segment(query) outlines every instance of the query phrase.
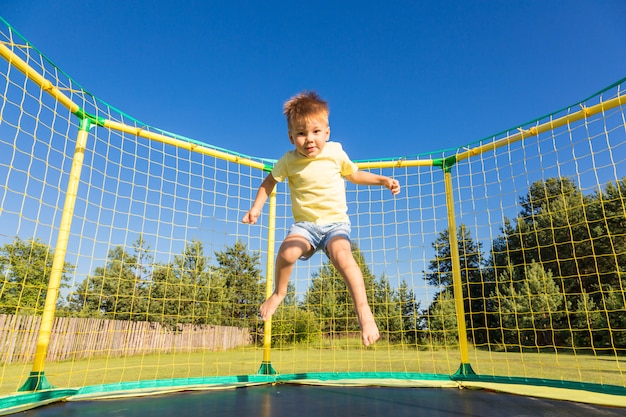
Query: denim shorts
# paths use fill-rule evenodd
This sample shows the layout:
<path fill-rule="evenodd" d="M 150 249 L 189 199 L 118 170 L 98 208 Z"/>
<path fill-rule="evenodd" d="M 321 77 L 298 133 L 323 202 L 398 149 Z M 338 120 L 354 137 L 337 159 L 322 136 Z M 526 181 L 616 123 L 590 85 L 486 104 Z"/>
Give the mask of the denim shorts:
<path fill-rule="evenodd" d="M 302 236 L 310 243 L 314 250 L 310 255 L 300 257 L 301 260 L 306 260 L 312 256 L 317 251 L 322 250 L 328 255 L 326 248 L 327 243 L 333 238 L 338 237 L 345 237 L 349 242 L 351 229 L 350 223 L 339 223 L 321 224 L 321 225 L 310 222 L 297 222 L 290 227 L 288 235 L 295 234 Z"/>

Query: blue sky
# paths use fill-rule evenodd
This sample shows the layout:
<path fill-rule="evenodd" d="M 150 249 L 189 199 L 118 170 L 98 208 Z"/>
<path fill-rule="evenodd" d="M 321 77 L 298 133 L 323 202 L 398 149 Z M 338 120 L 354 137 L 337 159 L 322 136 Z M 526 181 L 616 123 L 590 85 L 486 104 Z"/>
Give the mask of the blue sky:
<path fill-rule="evenodd" d="M 324 1 L 302 3 L 282 1 L 148 1 L 2 0 L 0 15 L 60 68 L 92 94 L 143 123 L 227 149 L 258 157 L 277 158 L 290 148 L 281 111 L 284 100 L 303 89 L 315 89 L 331 103 L 331 138 L 340 141 L 353 159 L 361 160 L 414 155 L 468 144 L 573 104 L 626 76 L 626 3 L 620 0 L 586 1 Z"/>

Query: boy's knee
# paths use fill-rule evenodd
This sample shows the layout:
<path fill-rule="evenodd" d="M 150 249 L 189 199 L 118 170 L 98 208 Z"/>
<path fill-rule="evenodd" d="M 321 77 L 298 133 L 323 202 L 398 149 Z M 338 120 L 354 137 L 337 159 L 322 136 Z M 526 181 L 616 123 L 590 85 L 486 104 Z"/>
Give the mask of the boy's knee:
<path fill-rule="evenodd" d="M 288 241 L 284 241 L 279 250 L 277 254 L 277 258 L 287 263 L 292 264 L 294 263 L 302 256 L 308 251 L 310 250 L 310 245 L 306 241 L 292 239 Z"/>
<path fill-rule="evenodd" d="M 327 246 L 327 251 L 331 256 L 336 257 L 348 257 L 353 258 L 351 247 L 348 240 L 343 242 L 337 239 L 330 242 Z"/>
<path fill-rule="evenodd" d="M 352 250 L 341 249 L 334 251 L 331 255 L 331 261 L 335 267 L 341 270 L 345 270 L 354 267 L 358 268 L 357 263 L 351 251 Z"/>
<path fill-rule="evenodd" d="M 280 250 L 277 254 L 277 261 L 282 261 L 282 263 L 290 264 L 294 264 L 297 260 L 299 258 L 298 253 L 299 252 L 292 250 L 294 249 L 288 249 L 284 250 Z"/>

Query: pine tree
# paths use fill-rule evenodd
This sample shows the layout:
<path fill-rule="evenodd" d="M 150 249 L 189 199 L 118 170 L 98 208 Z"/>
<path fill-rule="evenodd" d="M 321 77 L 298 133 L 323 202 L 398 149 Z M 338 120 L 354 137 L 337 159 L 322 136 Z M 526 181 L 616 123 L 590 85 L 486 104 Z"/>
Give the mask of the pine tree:
<path fill-rule="evenodd" d="M 223 284 L 218 277 L 211 273 L 209 263 L 209 258 L 205 256 L 202 242 L 193 240 L 185 246 L 182 254 L 176 256 L 171 264 L 161 266 L 155 269 L 149 289 L 149 321 L 156 321 L 173 326 L 184 323 L 203 324 L 219 324 L 220 303 L 222 298 Z"/>
<path fill-rule="evenodd" d="M 487 342 L 487 331 L 488 325 L 487 320 L 489 308 L 487 301 L 487 294 L 491 291 L 492 283 L 488 281 L 488 277 L 485 273 L 480 242 L 475 242 L 465 225 L 461 225 L 457 231 L 459 259 L 465 314 L 466 326 L 468 330 L 468 337 L 476 344 L 482 344 Z M 451 251 L 449 229 L 439 234 L 432 245 L 436 253 L 435 258 L 430 261 L 425 278 L 429 284 L 439 289 L 435 296 L 436 301 L 439 297 L 440 292 L 448 292 L 454 295 L 453 280 L 453 261 Z M 440 301 L 445 299 L 451 294 L 447 294 Z"/>
<path fill-rule="evenodd" d="M 533 262 L 524 269 L 524 274 L 520 275 L 512 266 L 505 272 L 499 275 L 496 290 L 491 296 L 499 314 L 504 343 L 508 345 L 541 347 L 546 346 L 562 346 L 567 334 L 563 329 L 559 330 L 558 324 L 563 322 L 570 308 L 561 290 L 554 280 L 550 271 L 546 271 L 540 264 Z"/>
<path fill-rule="evenodd" d="M 238 240 L 231 246 L 222 251 L 215 252 L 217 265 L 212 267 L 211 271 L 223 284 L 224 290 L 221 305 L 221 321 L 223 325 L 229 325 L 254 329 L 259 325 L 258 310 L 265 297 L 264 286 L 261 281 L 260 260 L 260 254 L 256 252 L 250 253 L 246 244 Z"/>
<path fill-rule="evenodd" d="M 354 308 L 352 299 L 341 275 L 329 259 L 313 276 L 309 287 L 303 298 L 303 305 L 306 310 L 312 312 L 321 321 L 322 332 L 332 338 L 338 333 L 359 332 L 360 329 Z M 376 281 L 365 261 L 363 254 L 356 245 L 352 242 L 352 253 L 362 272 L 368 299 L 374 313 L 379 303 L 376 300 Z"/>
<path fill-rule="evenodd" d="M 147 308 L 146 289 L 149 283 L 146 275 L 144 275 L 146 264 L 144 256 L 147 252 L 144 242 L 140 237 L 134 246 L 134 254 L 130 254 L 120 246 L 109 251 L 108 258 L 105 266 L 95 268 L 92 274 L 79 284 L 74 292 L 70 293 L 68 297 L 70 309 L 85 316 L 94 315 L 103 315 L 107 318 L 125 320 L 131 319 L 136 320 L 141 320 L 145 319 Z"/>

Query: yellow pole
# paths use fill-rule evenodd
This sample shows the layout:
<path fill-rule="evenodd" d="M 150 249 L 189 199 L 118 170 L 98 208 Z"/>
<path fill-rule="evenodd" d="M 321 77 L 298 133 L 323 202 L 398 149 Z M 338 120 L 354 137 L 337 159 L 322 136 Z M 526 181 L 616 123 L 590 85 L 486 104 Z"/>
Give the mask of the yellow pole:
<path fill-rule="evenodd" d="M 71 225 L 83 163 L 89 128 L 91 124 L 88 119 L 83 119 L 77 138 L 73 160 L 68 182 L 64 205 L 55 250 L 39 332 L 33 366 L 27 382 L 21 387 L 19 391 L 33 391 L 48 389 L 52 387 L 46 379 L 44 373 L 44 368 L 52 330 L 59 290 L 64 267 Z"/>
<path fill-rule="evenodd" d="M 461 356 L 461 367 L 459 372 L 464 373 L 473 373 L 469 361 L 469 356 L 463 297 L 460 263 L 460 259 L 458 247 L 457 228 L 456 223 L 453 192 L 452 175 L 450 171 L 450 167 L 444 167 L 444 174 L 448 222 L 452 269 L 454 298 L 455 302 L 458 331 L 459 344 Z"/>
<path fill-rule="evenodd" d="M 594 115 L 598 113 L 607 111 L 618 106 L 626 104 L 626 94 L 622 94 L 613 98 L 562 117 L 550 121 L 527 130 L 522 130 L 518 133 L 493 142 L 489 143 L 456 154 L 457 161 L 463 160 L 518 141 Z M 103 126 L 118 131 L 127 133 L 173 145 L 240 164 L 261 169 L 265 168 L 262 163 L 238 156 L 171 138 L 167 136 L 117 122 L 109 120 L 102 120 Z M 8 62 L 22 72 L 49 94 L 75 114 L 80 111 L 80 107 L 64 94 L 48 80 L 32 68 L 9 48 L 4 43 L 0 42 L 0 56 L 4 57 Z M 405 167 L 432 166 L 433 161 L 429 159 L 423 160 L 415 160 L 400 159 L 396 160 L 368 162 L 358 162 L 359 169 Z"/>
<path fill-rule="evenodd" d="M 275 262 L 274 257 L 275 235 L 276 211 L 276 191 L 273 190 L 269 198 L 268 240 L 266 271 L 266 299 L 270 297 L 274 290 L 274 272 Z M 263 353 L 263 362 L 258 374 L 277 374 L 271 365 L 271 318 L 264 322 Z"/>
<path fill-rule="evenodd" d="M 121 132 L 127 133 L 179 147 L 185 149 L 243 165 L 261 169 L 265 168 L 264 164 L 250 159 L 206 147 L 146 130 L 140 127 L 136 127 L 105 119 L 101 119 L 96 122 L 107 128 Z M 3 43 L 0 42 L 0 56 L 6 59 L 9 64 L 16 68 L 51 96 L 67 108 L 73 113 L 84 119 L 84 115 L 81 114 L 81 108 L 59 89 L 43 76 L 31 67 L 8 47 Z"/>
<path fill-rule="evenodd" d="M 410 167 L 429 167 L 433 165 L 433 159 L 414 160 L 402 159 L 397 160 L 385 161 L 359 162 L 356 163 L 359 169 L 391 168 Z"/>
<path fill-rule="evenodd" d="M 149 131 L 139 127 L 131 126 L 121 123 L 109 120 L 103 120 L 102 123 L 103 126 L 110 129 L 155 141 L 174 146 L 178 148 L 187 150 L 242 165 L 260 169 L 265 169 L 265 165 L 260 162 L 251 160 L 238 155 L 231 154 L 207 147 L 167 136 L 162 134 Z"/>
<path fill-rule="evenodd" d="M 551 131 L 557 128 L 608 110 L 618 106 L 626 104 L 626 93 L 616 97 L 592 106 L 583 108 L 578 111 L 531 128 L 527 130 L 521 130 L 517 133 L 499 140 L 485 144 L 458 154 L 456 155 L 457 161 L 469 158 L 495 149 L 500 147 L 509 145 L 529 137 L 536 136 L 547 131 Z"/>
<path fill-rule="evenodd" d="M 8 63 L 16 68 L 41 87 L 41 89 L 45 91 L 69 109 L 73 113 L 79 110 L 79 106 L 73 102 L 70 98 L 65 95 L 47 79 L 33 69 L 23 60 L 4 44 L 0 42 L 0 56 L 4 57 L 8 62 Z"/>

